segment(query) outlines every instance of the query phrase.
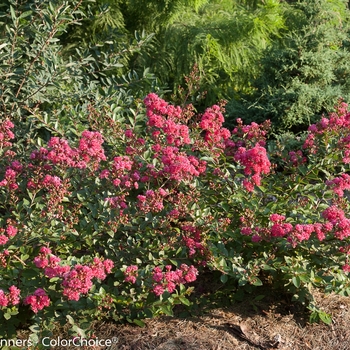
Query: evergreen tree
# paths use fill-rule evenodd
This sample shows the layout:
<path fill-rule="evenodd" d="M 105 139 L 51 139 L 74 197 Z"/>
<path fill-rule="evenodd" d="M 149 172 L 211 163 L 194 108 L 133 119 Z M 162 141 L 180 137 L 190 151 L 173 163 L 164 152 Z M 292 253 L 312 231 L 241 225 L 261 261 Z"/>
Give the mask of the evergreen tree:
<path fill-rule="evenodd" d="M 157 50 L 148 62 L 152 70 L 164 81 L 168 82 L 171 89 L 176 90 L 177 86 L 183 83 L 183 75 L 188 75 L 194 64 L 198 64 L 201 80 L 201 91 L 207 91 L 206 104 L 215 102 L 220 98 L 227 98 L 234 95 L 235 91 L 249 88 L 249 81 L 259 73 L 258 60 L 274 38 L 283 26 L 283 17 L 279 1 L 274 0 L 260 1 L 231 1 L 227 0 L 217 1 L 211 0 L 198 7 L 178 6 L 177 13 L 172 16 L 170 21 L 156 35 L 158 42 Z M 158 60 L 159 55 L 163 60 Z"/>
<path fill-rule="evenodd" d="M 350 73 L 349 30 L 348 22 L 349 12 L 346 0 L 307 0 L 291 2 L 286 13 L 286 22 L 288 29 L 281 40 L 277 40 L 261 61 L 263 68 L 262 73 L 254 83 L 255 92 L 251 94 L 240 94 L 240 100 L 232 100 L 227 107 L 228 114 L 231 120 L 241 116 L 246 122 L 256 121 L 261 122 L 269 118 L 278 131 L 292 130 L 296 132 L 303 130 L 323 113 L 331 110 L 340 97 L 350 101 L 350 82 L 348 78 Z"/>
<path fill-rule="evenodd" d="M 284 25 L 280 2 L 275 0 L 150 0 L 146 2 L 142 0 L 97 0 L 93 6 L 84 0 L 86 12 L 91 13 L 79 30 L 71 28 L 63 40 L 72 46 L 90 45 L 109 40 L 120 43 L 127 42 L 136 32 L 155 33 L 154 39 L 142 51 L 129 58 L 128 67 L 139 71 L 148 66 L 172 91 L 184 82 L 184 76 L 189 74 L 195 64 L 198 65 L 201 77 L 201 91 L 207 90 L 207 103 L 213 103 L 219 98 L 232 96 L 237 89 L 246 89 L 251 79 L 259 72 L 258 59 Z"/>

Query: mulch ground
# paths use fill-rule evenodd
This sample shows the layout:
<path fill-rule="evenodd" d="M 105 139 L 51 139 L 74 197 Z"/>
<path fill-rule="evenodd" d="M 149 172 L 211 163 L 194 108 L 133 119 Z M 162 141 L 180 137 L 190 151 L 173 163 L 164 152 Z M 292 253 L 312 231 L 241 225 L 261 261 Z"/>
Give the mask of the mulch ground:
<path fill-rule="evenodd" d="M 273 295 L 253 303 L 251 301 L 237 302 L 228 307 L 203 311 L 204 314 L 185 318 L 164 316 L 146 321 L 146 326 L 142 328 L 131 325 L 118 325 L 111 323 L 97 323 L 92 326 L 96 336 L 100 339 L 114 339 L 115 343 L 107 349 L 112 350 L 231 350 L 235 349 L 244 350 L 262 349 L 297 350 L 350 350 L 350 298 L 337 295 L 328 295 L 318 294 L 317 299 L 318 305 L 332 315 L 332 324 L 309 324 L 308 315 L 298 305 L 279 300 Z M 104 348 L 90 347 L 90 349 L 102 350 Z"/>

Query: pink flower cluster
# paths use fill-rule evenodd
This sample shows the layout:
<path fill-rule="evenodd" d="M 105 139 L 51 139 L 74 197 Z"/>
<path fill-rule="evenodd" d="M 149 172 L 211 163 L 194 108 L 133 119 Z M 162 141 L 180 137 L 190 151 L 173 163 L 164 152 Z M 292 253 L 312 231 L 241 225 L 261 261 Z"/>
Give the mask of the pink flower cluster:
<path fill-rule="evenodd" d="M 179 147 L 186 144 L 190 144 L 189 131 L 188 127 L 186 125 L 176 122 L 183 119 L 184 119 L 181 107 L 171 105 L 166 102 L 153 93 L 148 94 L 144 100 L 147 110 L 146 114 L 148 118 L 148 122 L 147 125 L 157 129 L 151 134 L 157 141 L 161 134 L 159 130 L 161 130 L 165 136 L 166 143 L 169 145 L 173 145 Z"/>
<path fill-rule="evenodd" d="M 19 304 L 20 300 L 20 290 L 16 287 L 14 285 L 10 287 L 9 288 L 9 292 L 7 293 L 0 289 L 0 305 L 1 307 L 5 307 Z"/>
<path fill-rule="evenodd" d="M 347 107 L 349 106 L 345 103 L 341 102 L 335 107 L 337 112 L 330 113 L 329 118 L 323 117 L 321 119 L 317 124 L 311 124 L 308 130 L 312 133 L 315 134 L 322 134 L 326 131 L 337 131 L 343 128 L 350 128 L 350 116 Z"/>
<path fill-rule="evenodd" d="M 57 164 L 66 167 L 70 167 L 84 169 L 91 163 L 94 169 L 96 169 L 101 161 L 106 159 L 103 148 L 102 149 L 103 138 L 99 132 L 84 131 L 80 140 L 78 148 L 71 148 L 67 140 L 57 137 L 53 137 L 49 140 L 47 149 L 42 148 L 31 153 L 30 159 L 47 162 L 48 161 L 55 165 Z"/>
<path fill-rule="evenodd" d="M 265 147 L 267 134 L 271 127 L 271 123 L 270 120 L 266 120 L 264 123 L 260 124 L 253 122 L 249 125 L 243 125 L 243 122 L 240 117 L 236 120 L 238 125 L 233 129 L 232 133 L 238 140 L 235 146 L 238 147 L 245 147 L 252 146 L 258 144 L 263 147 Z"/>
<path fill-rule="evenodd" d="M 276 214 L 271 214 L 270 216 L 271 226 L 267 228 L 261 228 L 257 227 L 253 228 L 246 226 L 241 227 L 241 234 L 246 235 L 253 235 L 251 241 L 258 242 L 264 239 L 268 241 L 272 238 L 280 238 L 285 237 L 290 244 L 294 247 L 296 247 L 298 243 L 309 239 L 314 232 L 319 241 L 323 241 L 326 237 L 327 234 L 331 232 L 334 226 L 331 222 L 308 224 L 296 224 L 294 227 L 292 224 L 285 222 L 286 217 L 284 215 Z M 333 214 L 333 210 L 326 211 L 323 213 L 324 218 L 334 218 Z M 341 234 L 338 234 L 337 237 L 341 239 Z M 342 214 L 337 211 L 339 215 Z"/>
<path fill-rule="evenodd" d="M 18 177 L 20 177 L 23 170 L 23 165 L 18 161 L 13 161 L 10 166 L 7 167 L 5 171 L 5 175 L 4 179 L 0 182 L 0 187 L 6 187 L 11 191 L 18 189 L 17 178 Z"/>
<path fill-rule="evenodd" d="M 54 164 L 58 164 L 66 166 L 73 167 L 78 166 L 76 167 L 84 168 L 85 164 L 82 162 L 78 165 L 76 161 L 77 155 L 77 151 L 69 146 L 68 141 L 64 139 L 61 139 L 57 137 L 52 137 L 48 143 L 48 152 L 46 158 Z"/>
<path fill-rule="evenodd" d="M 138 276 L 138 267 L 135 265 L 131 265 L 127 267 L 124 273 L 125 277 L 124 280 L 125 282 L 129 282 L 133 284 L 136 283 L 136 280 Z"/>
<path fill-rule="evenodd" d="M 93 285 L 92 279 L 95 278 L 101 280 L 105 279 L 107 274 L 109 274 L 114 266 L 112 261 L 108 259 L 102 261 L 98 258 L 94 258 L 93 264 L 89 265 L 76 265 L 68 272 L 63 275 L 62 287 L 64 287 L 63 294 L 65 296 L 70 300 L 79 301 L 81 294 L 87 294 Z"/>
<path fill-rule="evenodd" d="M 178 121 L 182 119 L 182 111 L 180 106 L 174 106 L 169 104 L 158 96 L 158 95 L 154 93 L 150 93 L 145 97 L 144 102 L 147 109 L 147 116 L 149 120 L 148 122 L 150 126 L 156 126 L 160 128 L 163 127 L 164 120 L 163 116 L 166 116 L 172 120 Z"/>
<path fill-rule="evenodd" d="M 144 195 L 139 195 L 137 196 L 138 200 L 137 206 L 143 213 L 154 212 L 159 212 L 163 210 L 164 208 L 164 204 L 163 202 L 164 198 L 169 194 L 163 188 L 159 188 L 159 189 L 155 191 L 151 190 L 147 190 Z"/>
<path fill-rule="evenodd" d="M 261 174 L 268 174 L 270 171 L 271 164 L 267 156 L 266 149 L 258 144 L 256 144 L 255 147 L 247 150 L 246 148 L 240 147 L 234 156 L 234 159 L 239 162 L 245 167 L 244 171 L 245 175 L 252 175 L 250 180 L 246 179 L 243 180 L 243 184 L 246 189 L 251 192 L 254 188 L 254 185 L 261 186 Z"/>
<path fill-rule="evenodd" d="M 118 156 L 113 159 L 113 164 L 111 170 L 105 169 L 100 173 L 100 178 L 105 178 L 111 180 L 114 186 L 123 187 L 127 189 L 131 189 L 133 188 L 138 189 L 139 185 L 138 181 L 141 180 L 139 171 L 137 170 L 138 164 L 132 160 L 129 156 Z"/>
<path fill-rule="evenodd" d="M 102 145 L 104 141 L 102 135 L 98 132 L 94 132 L 86 130 L 82 133 L 82 137 L 80 140 L 78 149 L 79 155 L 86 163 L 93 163 L 95 168 L 96 169 L 101 161 L 105 161 L 106 159 Z"/>
<path fill-rule="evenodd" d="M 190 155 L 189 157 L 185 152 L 180 152 L 178 148 L 169 146 L 162 149 L 162 155 L 161 160 L 163 164 L 163 169 L 159 171 L 159 175 L 168 177 L 172 180 L 190 180 L 194 177 L 198 177 L 199 175 L 205 172 L 206 168 L 206 162 L 198 159 L 194 156 Z"/>
<path fill-rule="evenodd" d="M 34 313 L 38 313 L 38 311 L 39 311 L 50 305 L 50 299 L 44 290 L 40 288 L 39 288 L 31 295 L 27 296 L 24 300 L 24 304 L 26 305 L 30 305 L 31 308 Z"/>
<path fill-rule="evenodd" d="M 9 225 L 5 228 L 7 229 L 0 228 L 0 245 L 4 245 L 8 242 L 10 238 L 14 237 L 17 233 L 18 231 L 16 227 L 12 225 Z"/>
<path fill-rule="evenodd" d="M 201 230 L 198 228 L 192 225 L 183 225 L 182 224 L 181 229 L 184 233 L 183 240 L 185 244 L 189 250 L 189 255 L 190 257 L 194 255 L 197 252 L 202 255 L 204 254 L 205 249 L 202 242 L 201 234 Z"/>
<path fill-rule="evenodd" d="M 170 294 L 174 291 L 177 285 L 182 284 L 188 283 L 192 282 L 196 280 L 198 274 L 198 270 L 192 265 L 190 267 L 186 264 L 182 264 L 179 269 L 172 271 L 172 267 L 169 265 L 165 266 L 166 270 L 164 273 L 160 267 L 155 267 L 153 271 L 153 280 L 156 282 L 153 286 L 153 293 L 158 296 L 162 295 L 166 289 Z"/>
<path fill-rule="evenodd" d="M 230 138 L 231 134 L 229 130 L 222 127 L 224 121 L 224 117 L 222 113 L 222 108 L 216 104 L 211 107 L 207 108 L 202 117 L 199 125 L 201 129 L 206 132 L 204 138 L 207 144 L 211 146 L 215 146 L 220 148 L 224 148 L 224 141 Z"/>
<path fill-rule="evenodd" d="M 63 293 L 69 300 L 79 300 L 80 294 L 84 294 L 88 293 L 93 284 L 92 279 L 96 278 L 103 281 L 111 271 L 114 266 L 112 260 L 107 259 L 103 261 L 97 257 L 93 258 L 93 263 L 89 265 L 75 265 L 72 269 L 67 265 L 60 266 L 59 264 L 61 260 L 60 258 L 52 254 L 51 249 L 45 247 L 41 247 L 38 256 L 34 258 L 34 264 L 39 268 L 44 269 L 44 273 L 48 278 L 59 277 L 63 279 L 62 284 L 64 288 Z"/>
<path fill-rule="evenodd" d="M 119 209 L 120 216 L 121 215 L 122 215 L 124 210 L 128 208 L 128 204 L 127 206 L 125 195 L 121 195 L 119 196 L 109 197 L 105 198 L 105 201 L 109 203 L 112 208 Z"/>
<path fill-rule="evenodd" d="M 60 258 L 52 254 L 51 249 L 50 249 L 46 247 L 41 247 L 38 256 L 34 258 L 34 264 L 39 268 L 44 269 L 44 271 L 45 275 L 49 278 L 57 277 L 61 277 L 70 270 L 70 266 L 60 266 L 59 264 L 61 260 Z"/>
<path fill-rule="evenodd" d="M 327 208 L 327 209 L 322 212 L 322 215 L 333 227 L 335 237 L 341 240 L 342 240 L 350 236 L 350 221 L 349 219 L 345 217 L 345 212 L 336 206 L 334 205 Z"/>
<path fill-rule="evenodd" d="M 349 190 L 350 188 L 350 177 L 348 174 L 344 173 L 339 177 L 333 178 L 335 179 L 326 181 L 326 185 L 330 187 L 333 191 L 336 194 L 340 197 L 343 197 L 344 195 L 344 190 Z"/>
<path fill-rule="evenodd" d="M 307 158 L 304 156 L 302 151 L 300 150 L 296 151 L 290 151 L 288 155 L 289 155 L 289 162 L 292 166 L 296 167 L 307 162 Z"/>
<path fill-rule="evenodd" d="M 13 144 L 9 141 L 14 138 L 14 134 L 11 130 L 14 126 L 14 124 L 9 120 L 5 120 L 0 123 L 0 148 L 9 147 L 13 146 L 11 145 Z"/>
<path fill-rule="evenodd" d="M 308 129 L 308 135 L 304 143 L 303 148 L 308 150 L 314 154 L 318 152 L 319 146 L 319 140 L 326 139 L 328 138 L 323 135 L 331 134 L 335 134 L 342 135 L 344 131 L 348 134 L 350 127 L 350 114 L 347 109 L 348 105 L 344 102 L 340 101 L 336 107 L 336 112 L 330 114 L 328 118 L 324 117 L 316 124 L 312 124 Z M 344 163 L 350 163 L 350 138 L 345 137 L 340 139 L 338 145 L 340 149 L 345 149 L 345 154 L 343 159 Z"/>
<path fill-rule="evenodd" d="M 288 235 L 292 232 L 293 228 L 293 226 L 289 223 L 284 223 L 285 219 L 286 219 L 284 215 L 276 214 L 271 214 L 270 217 L 270 221 L 273 223 L 270 229 L 270 233 L 272 237 L 283 237 Z"/>

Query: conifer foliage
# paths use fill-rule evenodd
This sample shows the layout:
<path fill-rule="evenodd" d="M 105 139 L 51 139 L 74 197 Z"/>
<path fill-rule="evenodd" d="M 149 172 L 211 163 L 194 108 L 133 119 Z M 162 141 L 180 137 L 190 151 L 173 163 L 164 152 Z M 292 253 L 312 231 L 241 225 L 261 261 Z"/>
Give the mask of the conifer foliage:
<path fill-rule="evenodd" d="M 288 6 L 285 15 L 288 28 L 281 40 L 275 40 L 272 46 L 265 54 L 261 61 L 263 68 L 262 73 L 253 84 L 255 92 L 249 95 L 241 93 L 239 101 L 235 100 L 231 101 L 228 106 L 228 112 L 233 117 L 238 114 L 248 121 L 263 121 L 270 118 L 278 131 L 285 131 L 289 129 L 293 131 L 300 131 L 305 129 L 321 115 L 330 110 L 340 96 L 349 101 L 350 93 L 350 83 L 348 77 L 350 73 L 349 28 L 349 11 L 347 7 L 347 1 L 339 0 L 330 1 L 326 0 L 294 1 Z"/>
<path fill-rule="evenodd" d="M 80 45 L 90 38 L 90 42 L 97 42 L 108 37 L 124 41 L 133 36 L 135 32 L 150 34 L 154 34 L 153 40 L 142 53 L 134 56 L 129 65 L 136 69 L 149 67 L 162 83 L 175 91 L 179 85 L 184 83 L 184 76 L 190 73 L 194 65 L 198 65 L 201 78 L 201 91 L 207 91 L 207 103 L 214 103 L 219 98 L 228 98 L 238 89 L 246 90 L 250 80 L 256 76 L 259 71 L 258 59 L 284 26 L 282 6 L 279 0 L 219 0 L 151 0 L 146 2 L 142 0 L 120 0 L 106 1 L 97 0 L 93 7 L 84 2 L 86 9 L 90 10 L 90 16 L 82 24 L 81 28 L 68 28 L 68 34 L 64 37 L 70 45 Z M 80 35 L 84 40 L 77 40 Z"/>

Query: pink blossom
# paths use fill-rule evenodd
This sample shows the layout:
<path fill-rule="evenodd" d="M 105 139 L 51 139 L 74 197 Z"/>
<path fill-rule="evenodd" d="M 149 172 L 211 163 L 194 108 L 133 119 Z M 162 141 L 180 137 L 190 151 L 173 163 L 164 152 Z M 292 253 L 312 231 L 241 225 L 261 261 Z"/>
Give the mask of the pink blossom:
<path fill-rule="evenodd" d="M 15 305 L 19 304 L 20 300 L 20 289 L 13 285 L 10 288 L 9 286 L 9 291 L 8 298 L 9 304 L 14 305 Z"/>
<path fill-rule="evenodd" d="M 340 220 L 345 218 L 345 215 L 343 211 L 334 205 L 327 208 L 327 209 L 322 212 L 322 216 L 327 220 L 331 222 L 332 224 Z"/>
<path fill-rule="evenodd" d="M 104 142 L 102 135 L 98 132 L 94 132 L 86 130 L 82 133 L 82 137 L 79 143 L 78 152 L 79 157 L 85 161 L 83 162 L 92 162 L 97 169 L 98 164 L 103 160 L 107 160 L 102 147 L 102 143 Z"/>
<path fill-rule="evenodd" d="M 8 236 L 9 237 L 11 238 L 15 236 L 16 235 L 18 231 L 17 228 L 11 225 L 9 225 L 8 227 L 7 225 L 6 232 Z"/>
<path fill-rule="evenodd" d="M 292 232 L 293 228 L 293 227 L 291 224 L 287 223 L 276 223 L 270 228 L 271 236 L 274 237 L 283 237 L 288 235 Z"/>
<path fill-rule="evenodd" d="M 138 268 L 136 265 L 132 265 L 127 267 L 124 273 L 125 277 L 124 280 L 125 282 L 136 283 L 136 282 L 138 275 Z"/>
<path fill-rule="evenodd" d="M 4 235 L 0 235 L 0 245 L 3 245 L 7 243 L 8 241 L 8 237 Z"/>
<path fill-rule="evenodd" d="M 332 180 L 330 180 L 326 181 L 326 185 L 330 187 L 333 191 L 335 193 L 340 197 L 343 197 L 344 193 L 344 190 L 349 190 L 350 188 L 350 175 L 349 175 L 345 173 L 338 177 L 337 177 Z"/>
<path fill-rule="evenodd" d="M 2 307 L 6 307 L 8 304 L 9 303 L 8 298 L 3 290 L 0 289 L 0 306 Z"/>
<path fill-rule="evenodd" d="M 247 235 L 247 236 L 252 234 L 252 229 L 249 227 L 242 227 L 241 230 L 241 234 L 243 235 Z"/>
<path fill-rule="evenodd" d="M 39 311 L 50 305 L 50 300 L 46 293 L 43 289 L 39 288 L 33 293 L 35 294 L 27 296 L 24 300 L 24 304 L 26 305 L 30 305 L 31 308 L 34 313 L 38 313 L 38 311 Z"/>
<path fill-rule="evenodd" d="M 260 235 L 256 234 L 255 233 L 252 237 L 252 242 L 256 243 L 260 243 L 258 242 L 262 241 L 262 237 Z"/>
<path fill-rule="evenodd" d="M 0 124 L 0 148 L 9 147 L 13 146 L 11 145 L 13 144 L 9 141 L 15 137 L 13 132 L 9 129 L 11 129 L 15 126 L 14 125 L 9 119 L 2 121 Z"/>
<path fill-rule="evenodd" d="M 286 219 L 284 215 L 275 214 L 271 214 L 270 216 L 270 220 L 275 223 L 281 222 L 285 220 Z"/>
<path fill-rule="evenodd" d="M 153 289 L 153 293 L 157 296 L 159 296 L 163 294 L 164 293 L 164 289 L 162 285 L 156 284 L 158 285 L 155 285 Z"/>
<path fill-rule="evenodd" d="M 347 273 L 349 273 L 350 271 L 350 265 L 349 264 L 345 264 L 344 266 L 343 264 L 342 270 Z"/>

